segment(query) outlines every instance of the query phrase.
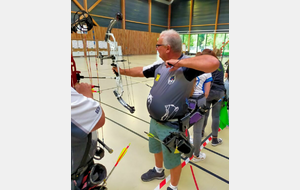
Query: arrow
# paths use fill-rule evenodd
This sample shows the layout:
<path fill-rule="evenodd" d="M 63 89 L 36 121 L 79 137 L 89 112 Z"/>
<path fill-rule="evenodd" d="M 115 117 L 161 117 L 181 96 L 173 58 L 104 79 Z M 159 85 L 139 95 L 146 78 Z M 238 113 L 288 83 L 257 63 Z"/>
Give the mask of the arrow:
<path fill-rule="evenodd" d="M 93 89 L 92 88 L 92 92 L 97 93 L 99 93 L 97 92 L 101 93 L 101 91 L 97 91 Z"/>
<path fill-rule="evenodd" d="M 123 158 L 127 151 L 131 143 L 129 143 L 129 144 L 125 149 L 124 147 L 120 155 L 119 156 L 119 157 L 114 167 L 116 167 L 121 159 Z"/>
<path fill-rule="evenodd" d="M 129 145 L 125 148 L 123 148 L 122 152 L 120 154 L 116 163 L 111 171 L 108 176 L 104 179 L 102 187 L 103 186 L 104 186 L 108 179 L 111 174 L 118 164 L 122 158 L 123 158 L 127 151 L 131 143 L 129 143 Z"/>
<path fill-rule="evenodd" d="M 153 138 L 158 141 L 162 143 L 163 145 L 164 143 L 164 142 L 157 138 L 152 134 L 145 131 L 143 132 L 146 133 L 148 137 Z"/>
<path fill-rule="evenodd" d="M 156 140 L 160 142 L 168 149 L 170 153 L 172 152 L 168 146 L 166 146 L 166 144 L 164 142 L 157 138 L 152 134 L 145 131 L 144 132 L 146 135 L 147 133 L 147 136 Z M 176 150 L 175 149 L 175 151 L 176 151 Z"/>

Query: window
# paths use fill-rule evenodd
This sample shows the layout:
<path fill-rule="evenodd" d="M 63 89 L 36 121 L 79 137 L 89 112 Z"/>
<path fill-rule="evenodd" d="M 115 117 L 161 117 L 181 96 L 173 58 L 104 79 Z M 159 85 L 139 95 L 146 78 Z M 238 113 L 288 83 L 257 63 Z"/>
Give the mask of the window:
<path fill-rule="evenodd" d="M 209 49 L 213 50 L 214 38 L 214 33 L 210 33 L 204 34 L 205 33 L 201 33 L 199 34 L 191 34 L 190 37 L 190 47 L 188 47 L 188 40 L 189 34 L 180 34 L 181 40 L 182 38 L 182 43 L 185 43 L 186 45 L 186 50 L 190 49 L 189 54 L 195 54 L 204 50 L 205 49 Z M 229 42 L 229 34 L 227 33 L 220 33 L 216 34 L 216 39 L 215 46 L 218 50 L 219 49 L 223 46 L 222 56 L 221 54 L 220 58 L 227 57 L 228 60 L 229 54 L 229 43 L 227 43 L 225 42 Z"/>

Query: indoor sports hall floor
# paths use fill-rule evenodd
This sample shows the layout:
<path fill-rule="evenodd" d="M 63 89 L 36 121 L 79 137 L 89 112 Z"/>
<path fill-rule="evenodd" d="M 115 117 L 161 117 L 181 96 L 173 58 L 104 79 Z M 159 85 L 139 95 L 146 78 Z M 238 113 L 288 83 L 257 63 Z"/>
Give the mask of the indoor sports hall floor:
<path fill-rule="evenodd" d="M 154 167 L 154 156 L 148 150 L 148 137 L 143 131 L 149 131 L 149 117 L 146 106 L 146 102 L 148 94 L 153 83 L 153 78 L 131 78 L 127 77 L 128 86 L 126 86 L 126 80 L 123 76 L 124 93 L 122 98 L 128 103 L 128 91 L 133 99 L 136 112 L 132 114 L 120 104 L 113 93 L 116 86 L 114 79 L 100 79 L 99 83 L 101 87 L 101 104 L 106 116 L 106 121 L 103 129 L 98 129 L 98 135 L 101 141 L 104 137 L 104 141 L 113 151 L 112 155 L 105 150 L 105 156 L 98 162 L 105 166 L 108 174 L 116 163 L 119 156 L 123 148 L 130 144 L 127 152 L 116 167 L 107 181 L 107 188 L 110 190 L 153 190 L 159 185 L 162 180 L 155 180 L 148 182 L 141 181 L 141 175 Z M 229 127 L 219 132 L 219 137 L 223 139 L 223 144 L 218 146 L 214 147 L 209 143 L 203 150 L 206 155 L 206 159 L 197 163 L 189 162 L 182 170 L 181 176 L 178 187 L 179 190 L 197 190 L 190 167 L 191 165 L 198 185 L 200 190 L 229 190 Z M 87 62 L 83 57 L 74 57 L 77 66 L 77 70 L 81 71 L 81 75 L 87 77 L 80 81 L 90 83 L 88 75 L 86 62 L 91 63 L 92 77 L 97 76 L 95 64 L 96 60 L 94 57 L 87 58 Z M 137 56 L 123 56 L 123 59 L 129 60 L 131 68 L 138 66 L 145 66 L 151 64 L 160 58 L 156 55 L 141 55 Z M 112 60 L 104 60 L 104 64 L 100 66 L 100 61 L 97 60 L 99 67 L 99 76 L 114 76 L 110 65 Z M 207 125 L 203 140 L 211 133 L 211 113 Z M 166 190 L 170 182 L 169 180 L 161 189 Z M 94 99 L 99 100 L 99 95 L 94 92 Z M 97 79 L 93 79 L 91 83 L 98 85 Z M 169 170 L 165 170 L 166 177 L 169 176 Z M 190 128 L 190 133 L 192 136 L 192 128 Z M 223 64 L 228 59 L 223 59 Z M 124 68 L 121 62 L 121 68 Z M 185 157 L 182 160 L 183 163 Z"/>

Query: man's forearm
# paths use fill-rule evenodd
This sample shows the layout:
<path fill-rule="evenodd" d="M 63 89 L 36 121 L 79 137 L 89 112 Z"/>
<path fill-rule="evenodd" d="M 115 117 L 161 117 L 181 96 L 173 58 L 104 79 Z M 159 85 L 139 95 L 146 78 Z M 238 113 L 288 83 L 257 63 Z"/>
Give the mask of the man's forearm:
<path fill-rule="evenodd" d="M 219 66 L 219 60 L 216 58 L 210 55 L 200 55 L 202 56 L 198 56 L 190 58 L 185 59 L 181 59 L 178 63 L 179 66 L 182 67 L 192 68 L 196 70 L 200 70 L 207 73 L 215 71 Z"/>
<path fill-rule="evenodd" d="M 144 77 L 143 72 L 143 67 L 133 67 L 135 68 L 125 69 L 120 69 L 121 76 L 122 75 L 124 75 L 134 77 Z"/>
<path fill-rule="evenodd" d="M 211 82 L 208 82 L 204 84 L 205 97 L 207 98 L 209 94 L 211 85 Z"/>

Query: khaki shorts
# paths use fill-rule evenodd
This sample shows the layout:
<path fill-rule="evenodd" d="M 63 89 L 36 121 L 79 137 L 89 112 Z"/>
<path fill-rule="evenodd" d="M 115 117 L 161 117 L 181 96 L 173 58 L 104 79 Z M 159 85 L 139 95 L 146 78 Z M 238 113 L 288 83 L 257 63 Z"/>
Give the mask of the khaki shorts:
<path fill-rule="evenodd" d="M 152 153 L 160 153 L 162 150 L 163 154 L 164 165 L 166 169 L 170 169 L 174 168 L 180 164 L 181 164 L 181 153 L 178 153 L 174 154 L 174 150 L 176 149 L 171 148 L 172 153 L 171 154 L 168 150 L 162 143 L 155 139 L 149 137 L 149 151 Z M 154 136 L 162 141 L 163 141 L 164 138 L 170 134 L 170 132 L 179 131 L 175 129 L 161 124 L 162 123 L 159 123 L 153 119 L 151 119 L 150 124 L 150 134 L 151 132 Z"/>

